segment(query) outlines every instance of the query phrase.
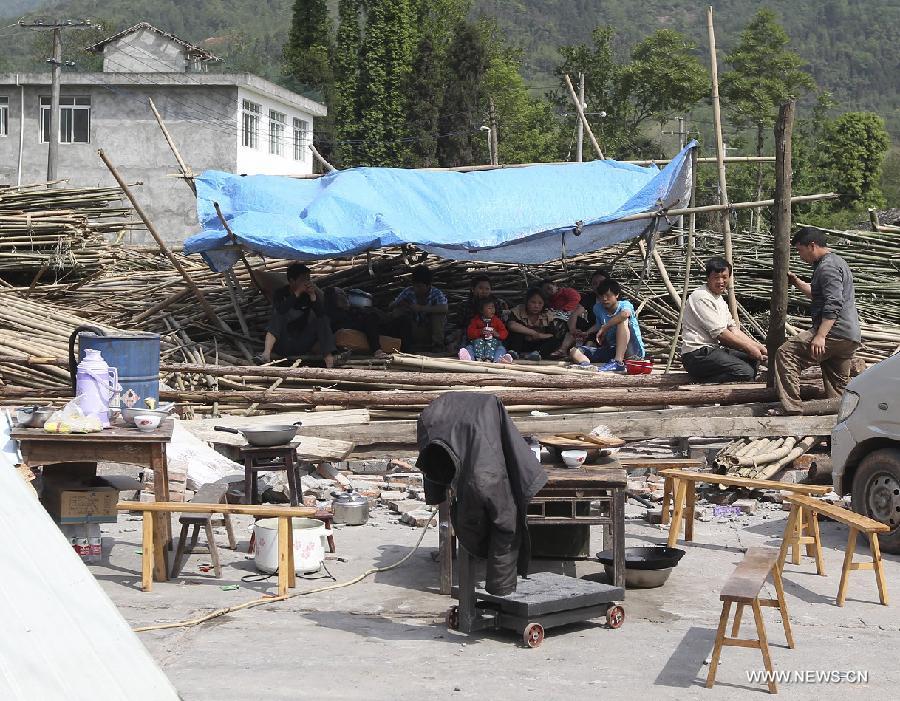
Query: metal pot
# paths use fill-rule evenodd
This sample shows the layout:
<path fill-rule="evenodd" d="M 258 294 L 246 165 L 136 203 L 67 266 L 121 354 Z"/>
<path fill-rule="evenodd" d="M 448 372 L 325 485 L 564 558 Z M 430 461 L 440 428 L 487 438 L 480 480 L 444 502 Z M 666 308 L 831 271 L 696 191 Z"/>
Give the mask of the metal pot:
<path fill-rule="evenodd" d="M 351 307 L 368 308 L 373 306 L 373 298 L 371 294 L 359 289 L 352 289 L 347 292 L 348 303 Z"/>
<path fill-rule="evenodd" d="M 256 447 L 268 447 L 286 445 L 295 437 L 301 422 L 290 425 L 281 425 L 263 426 L 251 429 L 238 429 L 222 426 L 215 426 L 213 430 L 243 435 L 249 445 Z"/>
<path fill-rule="evenodd" d="M 334 495 L 332 506 L 334 517 L 334 522 L 349 525 L 361 525 L 366 523 L 368 519 L 369 502 L 367 498 L 355 491 L 352 491 Z"/>
<path fill-rule="evenodd" d="M 684 550 L 662 546 L 625 547 L 625 578 L 626 588 L 655 588 L 663 585 L 668 578 L 672 570 L 678 563 L 685 553 Z M 612 567 L 614 560 L 614 554 L 612 550 L 605 550 L 597 554 L 597 559 L 603 564 L 608 576 L 612 578 Z"/>
<path fill-rule="evenodd" d="M 43 407 L 34 406 L 30 407 L 23 407 L 16 410 L 16 418 L 19 426 L 25 428 L 42 428 L 54 411 L 53 407 Z"/>

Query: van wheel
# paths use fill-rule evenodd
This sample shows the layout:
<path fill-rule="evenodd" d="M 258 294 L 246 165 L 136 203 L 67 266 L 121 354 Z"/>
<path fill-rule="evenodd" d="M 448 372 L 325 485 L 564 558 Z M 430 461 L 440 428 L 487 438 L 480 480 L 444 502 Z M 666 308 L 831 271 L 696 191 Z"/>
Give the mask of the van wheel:
<path fill-rule="evenodd" d="M 882 550 L 891 553 L 900 553 L 900 449 L 892 448 L 875 450 L 862 460 L 855 474 L 852 489 L 852 505 L 855 511 L 891 526 L 891 531 L 879 535 L 879 542 Z"/>

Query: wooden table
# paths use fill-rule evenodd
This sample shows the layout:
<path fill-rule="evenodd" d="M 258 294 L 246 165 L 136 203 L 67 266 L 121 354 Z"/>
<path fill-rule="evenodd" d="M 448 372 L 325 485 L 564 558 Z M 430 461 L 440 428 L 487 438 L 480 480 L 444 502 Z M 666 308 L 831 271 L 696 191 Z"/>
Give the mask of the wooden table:
<path fill-rule="evenodd" d="M 531 524 L 554 525 L 602 525 L 610 528 L 614 554 L 613 585 L 624 588 L 625 569 L 624 540 L 624 516 L 626 473 L 616 460 L 611 459 L 601 464 L 587 465 L 574 469 L 545 465 L 548 477 L 547 483 L 530 502 L 527 513 L 527 522 Z M 452 563 L 455 540 L 450 519 L 449 503 L 445 502 L 439 506 L 439 535 L 440 593 L 450 595 L 452 586 Z M 600 502 L 599 512 L 590 513 L 589 502 Z M 564 516 L 561 511 L 569 511 Z"/>
<path fill-rule="evenodd" d="M 31 467 L 70 463 L 90 463 L 107 462 L 131 464 L 152 469 L 154 477 L 154 493 L 156 501 L 169 502 L 168 470 L 166 456 L 166 445 L 171 439 L 174 427 L 174 420 L 170 418 L 164 420 L 157 429 L 151 432 L 143 432 L 134 427 L 116 425 L 97 433 L 77 434 L 73 433 L 57 434 L 34 428 L 14 428 L 10 436 L 18 441 L 25 464 Z M 155 532 L 161 536 L 166 546 L 171 540 L 171 523 L 166 513 L 155 513 Z M 163 557 L 157 559 L 154 569 L 156 581 L 168 581 L 168 564 L 165 556 L 169 547 L 162 547 Z"/>

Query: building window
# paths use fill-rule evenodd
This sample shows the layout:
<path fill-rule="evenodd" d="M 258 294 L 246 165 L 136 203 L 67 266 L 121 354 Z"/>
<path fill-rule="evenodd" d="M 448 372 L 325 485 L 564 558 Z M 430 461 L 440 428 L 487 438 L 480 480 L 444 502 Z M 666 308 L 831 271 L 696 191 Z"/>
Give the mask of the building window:
<path fill-rule="evenodd" d="M 275 155 L 284 156 L 284 145 L 286 118 L 285 114 L 273 110 L 269 110 L 269 153 Z"/>
<path fill-rule="evenodd" d="M 261 105 L 245 99 L 242 102 L 242 143 L 244 147 L 259 149 L 259 136 Z"/>
<path fill-rule="evenodd" d="M 59 143 L 90 143 L 91 97 L 61 96 L 60 101 L 59 130 Z M 41 143 L 47 143 L 50 130 L 51 112 L 51 97 L 40 97 L 40 104 L 41 126 L 40 139 Z"/>
<path fill-rule="evenodd" d="M 0 137 L 4 137 L 8 135 L 8 124 L 9 102 L 9 98 L 6 96 L 0 96 Z"/>
<path fill-rule="evenodd" d="M 294 160 L 299 161 L 305 161 L 308 152 L 309 122 L 294 116 L 293 121 L 293 146 Z"/>

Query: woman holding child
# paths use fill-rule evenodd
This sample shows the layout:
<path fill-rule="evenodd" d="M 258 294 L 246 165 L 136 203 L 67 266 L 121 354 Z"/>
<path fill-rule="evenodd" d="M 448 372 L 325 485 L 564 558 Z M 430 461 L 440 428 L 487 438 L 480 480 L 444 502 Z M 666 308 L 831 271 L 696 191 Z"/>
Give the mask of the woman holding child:
<path fill-rule="evenodd" d="M 548 309 L 546 300 L 540 288 L 535 287 L 527 291 L 524 302 L 511 309 L 507 326 L 509 332 L 508 349 L 517 353 L 520 358 L 528 360 L 539 360 L 543 357 L 549 357 L 560 348 L 564 339 L 555 334 L 554 323 L 555 315 Z"/>

